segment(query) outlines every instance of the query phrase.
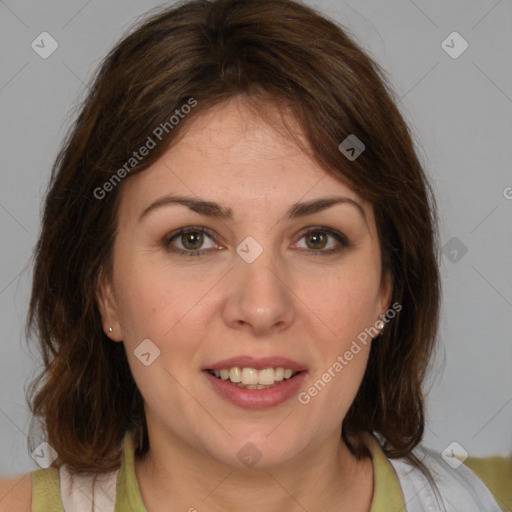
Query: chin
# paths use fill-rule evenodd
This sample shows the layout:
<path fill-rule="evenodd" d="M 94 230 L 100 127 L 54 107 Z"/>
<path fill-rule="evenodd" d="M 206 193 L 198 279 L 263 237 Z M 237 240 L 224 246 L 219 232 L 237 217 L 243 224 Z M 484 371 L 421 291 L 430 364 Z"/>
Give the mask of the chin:
<path fill-rule="evenodd" d="M 252 435 L 242 435 L 227 439 L 224 447 L 225 451 L 218 445 L 210 452 L 215 459 L 224 464 L 241 469 L 253 469 L 266 470 L 274 468 L 288 462 L 301 451 L 302 447 L 297 445 L 290 439 L 289 432 L 286 432 L 286 437 L 282 439 L 275 433 L 268 436 L 267 431 L 271 433 L 276 424 L 273 427 L 260 433 L 255 433 Z"/>

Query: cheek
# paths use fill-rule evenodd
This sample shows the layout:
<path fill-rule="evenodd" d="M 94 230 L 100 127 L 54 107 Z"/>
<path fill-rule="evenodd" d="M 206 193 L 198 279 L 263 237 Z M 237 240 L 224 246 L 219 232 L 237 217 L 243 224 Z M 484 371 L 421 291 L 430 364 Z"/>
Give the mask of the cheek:
<path fill-rule="evenodd" d="M 157 262 L 141 256 L 138 261 L 134 258 L 134 263 L 120 262 L 117 269 L 118 312 L 123 332 L 123 339 L 136 376 L 141 376 L 140 364 L 136 359 L 134 353 L 143 341 L 148 339 L 160 350 L 156 365 L 165 368 L 181 379 L 188 378 L 189 371 L 197 361 L 197 352 L 205 331 L 204 297 L 212 286 L 211 282 L 189 278 L 184 272 L 170 271 Z"/>
<path fill-rule="evenodd" d="M 173 297 L 173 292 L 160 284 L 158 289 L 151 285 L 151 281 L 145 280 L 141 276 L 133 275 L 131 279 L 117 288 L 120 292 L 120 298 L 118 302 L 118 312 L 126 342 L 132 343 L 145 338 L 157 339 L 157 334 L 165 330 L 165 326 L 169 331 L 175 322 L 174 316 L 178 316 L 179 312 L 176 307 L 170 308 L 169 304 L 179 305 L 181 303 Z"/>
<path fill-rule="evenodd" d="M 174 275 L 172 279 L 156 265 L 147 264 L 147 262 L 135 260 L 134 264 L 121 261 L 116 268 L 115 279 L 117 311 L 124 335 L 124 342 L 132 346 L 147 338 L 153 340 L 162 350 L 168 339 L 172 339 L 188 311 L 197 301 L 197 295 L 194 291 L 194 287 L 186 287 L 180 280 L 179 274 Z"/>
<path fill-rule="evenodd" d="M 375 324 L 376 299 L 378 292 L 378 275 L 373 268 L 354 265 L 334 277 L 321 281 L 322 286 L 315 288 L 315 293 L 308 293 L 307 303 L 312 321 L 316 324 L 323 334 L 319 331 L 315 337 L 311 331 L 312 338 L 317 340 L 315 347 L 319 364 L 315 366 L 310 382 L 310 387 L 305 391 L 311 398 L 315 397 L 316 407 L 323 410 L 327 418 L 334 422 L 339 422 L 350 406 L 357 392 L 365 372 L 373 335 L 364 330 Z"/>
<path fill-rule="evenodd" d="M 179 283 L 170 284 L 163 279 L 154 279 L 150 272 L 142 272 L 139 267 L 139 271 L 131 273 L 131 278 L 125 281 L 122 287 L 122 297 L 119 309 L 123 332 L 123 340 L 132 374 L 146 402 L 156 406 L 164 403 L 178 411 L 182 410 L 183 405 L 178 397 L 180 388 L 179 383 L 189 388 L 192 376 L 191 369 L 196 360 L 196 355 L 201 337 L 197 332 L 193 307 L 200 296 L 190 289 L 183 291 Z"/>
<path fill-rule="evenodd" d="M 379 276 L 371 269 L 355 268 L 319 282 L 320 286 L 308 287 L 306 304 L 317 316 L 323 323 L 328 339 L 336 339 L 335 343 L 338 347 L 342 346 L 376 321 L 375 314 L 377 304 L 379 285 Z"/>

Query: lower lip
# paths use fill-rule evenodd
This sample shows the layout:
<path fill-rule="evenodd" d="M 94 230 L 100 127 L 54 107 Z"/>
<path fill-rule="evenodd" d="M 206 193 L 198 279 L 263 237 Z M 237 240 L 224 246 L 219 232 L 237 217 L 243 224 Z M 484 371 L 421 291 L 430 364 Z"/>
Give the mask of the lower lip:
<path fill-rule="evenodd" d="M 212 375 L 207 371 L 203 371 L 215 391 L 223 398 L 229 401 L 239 407 L 251 409 L 259 409 L 272 407 L 280 404 L 291 398 L 297 394 L 306 377 L 307 371 L 302 371 L 292 378 L 281 382 L 271 387 L 263 389 L 248 389 L 240 387 L 232 383 L 228 380 L 222 380 Z"/>

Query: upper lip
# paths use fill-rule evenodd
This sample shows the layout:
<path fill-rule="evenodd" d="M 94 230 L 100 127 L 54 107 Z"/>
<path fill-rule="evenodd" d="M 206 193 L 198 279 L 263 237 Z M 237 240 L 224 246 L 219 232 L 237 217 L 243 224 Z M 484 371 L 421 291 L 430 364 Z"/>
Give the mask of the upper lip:
<path fill-rule="evenodd" d="M 202 370 L 215 370 L 228 369 L 233 367 L 248 368 L 253 368 L 259 370 L 266 368 L 275 368 L 279 367 L 288 368 L 294 371 L 302 371 L 307 369 L 306 366 L 300 363 L 284 357 L 274 356 L 270 357 L 256 358 L 246 355 L 240 355 L 213 363 L 202 368 Z"/>

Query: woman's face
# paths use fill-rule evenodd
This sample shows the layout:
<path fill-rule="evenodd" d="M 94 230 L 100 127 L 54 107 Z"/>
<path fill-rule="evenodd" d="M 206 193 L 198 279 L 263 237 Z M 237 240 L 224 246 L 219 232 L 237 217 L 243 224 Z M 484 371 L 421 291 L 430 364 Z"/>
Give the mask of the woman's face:
<path fill-rule="evenodd" d="M 112 327 L 111 338 L 124 342 L 131 370 L 144 399 L 150 436 L 158 432 L 203 456 L 238 467 L 261 457 L 258 467 L 268 467 L 305 455 L 329 439 L 339 439 L 341 423 L 357 392 L 366 367 L 371 337 L 363 334 L 389 306 L 390 287 L 381 288 L 380 252 L 372 206 L 337 178 L 325 172 L 301 150 L 252 113 L 239 99 L 232 99 L 191 122 L 183 138 L 150 168 L 124 182 L 118 216 L 118 232 L 115 242 L 112 282 L 102 286 L 99 296 L 105 331 Z M 230 380 L 252 379 L 276 383 L 271 388 L 245 389 Z M 212 204 L 192 208 L 169 200 L 174 195 Z M 343 200 L 326 208 L 296 206 L 335 197 Z M 303 370 L 296 377 L 281 381 L 290 373 L 277 368 Z M 206 370 L 228 369 L 218 379 Z"/>

